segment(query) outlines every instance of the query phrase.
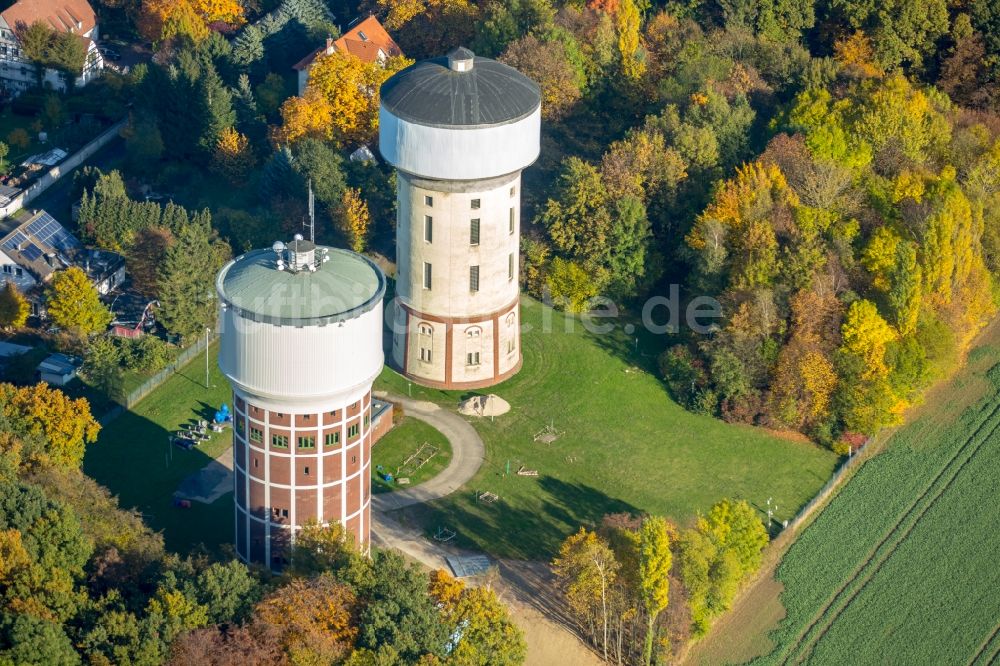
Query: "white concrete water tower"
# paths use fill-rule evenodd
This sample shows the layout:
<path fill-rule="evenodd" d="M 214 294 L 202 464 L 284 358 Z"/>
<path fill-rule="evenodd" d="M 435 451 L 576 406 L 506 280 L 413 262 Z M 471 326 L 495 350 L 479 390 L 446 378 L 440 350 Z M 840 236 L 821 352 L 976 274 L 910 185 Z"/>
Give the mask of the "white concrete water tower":
<path fill-rule="evenodd" d="M 219 366 L 233 386 L 236 551 L 243 560 L 279 569 L 287 562 L 288 548 L 297 528 L 310 521 L 343 524 L 362 548 L 368 548 L 370 529 L 371 385 L 383 367 L 382 335 L 385 276 L 375 264 L 354 252 L 319 246 L 298 237 L 287 245 L 277 242 L 271 249 L 251 251 L 228 263 L 218 275 L 216 285 L 222 308 Z"/>
<path fill-rule="evenodd" d="M 445 57 L 420 62 L 394 75 L 381 88 L 379 144 L 382 156 L 397 169 L 397 294 L 389 316 L 393 331 L 392 354 L 395 365 L 420 384 L 444 388 L 478 388 L 493 385 L 515 374 L 521 366 L 519 295 L 518 287 L 521 171 L 539 157 L 540 91 L 535 83 L 512 68 L 459 47 Z"/>

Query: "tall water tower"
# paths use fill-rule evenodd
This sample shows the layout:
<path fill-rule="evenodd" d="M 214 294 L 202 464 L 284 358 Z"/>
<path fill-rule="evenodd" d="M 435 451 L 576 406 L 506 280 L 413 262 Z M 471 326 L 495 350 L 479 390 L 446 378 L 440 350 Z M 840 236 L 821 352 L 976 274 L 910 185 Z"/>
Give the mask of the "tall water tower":
<path fill-rule="evenodd" d="M 397 169 L 397 285 L 391 319 L 393 330 L 392 352 L 394 363 L 411 379 L 425 385 L 444 388 L 478 388 L 493 385 L 516 373 L 521 366 L 519 295 L 518 287 L 521 171 L 535 161 L 539 153 L 540 91 L 535 83 L 512 68 L 459 47 L 443 58 L 424 60 L 398 73 L 382 85 L 379 140 L 382 156 Z"/>
<path fill-rule="evenodd" d="M 221 343 L 218 364 L 233 386 L 236 551 L 242 559 L 279 569 L 286 563 L 289 544 L 296 528 L 312 520 L 322 524 L 341 522 L 363 548 L 368 548 L 370 525 L 370 410 L 372 383 L 383 367 L 382 336 L 382 304 L 386 283 L 382 271 L 368 259 L 349 251 L 319 246 L 298 237 L 287 245 L 277 242 L 271 249 L 250 251 L 225 265 L 215 282 L 221 303 Z"/>

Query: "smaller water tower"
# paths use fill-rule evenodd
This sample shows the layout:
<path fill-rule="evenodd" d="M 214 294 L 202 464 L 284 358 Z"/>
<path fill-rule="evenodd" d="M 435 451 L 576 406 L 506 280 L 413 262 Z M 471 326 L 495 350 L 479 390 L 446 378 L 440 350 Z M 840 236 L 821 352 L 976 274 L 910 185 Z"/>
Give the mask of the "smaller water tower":
<path fill-rule="evenodd" d="M 244 560 L 279 569 L 287 562 L 288 548 L 296 529 L 307 522 L 344 524 L 362 548 L 368 548 L 370 529 L 370 424 L 371 384 L 383 368 L 382 335 L 382 302 L 387 281 L 378 266 L 354 252 L 317 245 L 298 236 L 292 242 L 246 253 L 223 266 L 216 283 L 222 309 L 219 366 L 233 387 L 236 552 Z"/>

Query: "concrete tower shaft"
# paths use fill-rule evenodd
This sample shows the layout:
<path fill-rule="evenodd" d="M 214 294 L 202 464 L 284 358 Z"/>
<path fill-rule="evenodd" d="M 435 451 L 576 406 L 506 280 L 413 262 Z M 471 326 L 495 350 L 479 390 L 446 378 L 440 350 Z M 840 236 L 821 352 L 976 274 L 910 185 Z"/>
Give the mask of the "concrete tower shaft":
<path fill-rule="evenodd" d="M 540 93 L 536 84 L 512 68 L 489 59 L 476 57 L 466 49 L 456 49 L 447 56 L 418 63 L 392 77 L 381 89 L 380 147 L 383 157 L 397 168 L 397 294 L 392 312 L 394 363 L 414 380 L 433 387 L 467 388 L 491 386 L 515 373 L 520 368 L 519 275 L 520 171 L 535 161 L 539 153 Z"/>

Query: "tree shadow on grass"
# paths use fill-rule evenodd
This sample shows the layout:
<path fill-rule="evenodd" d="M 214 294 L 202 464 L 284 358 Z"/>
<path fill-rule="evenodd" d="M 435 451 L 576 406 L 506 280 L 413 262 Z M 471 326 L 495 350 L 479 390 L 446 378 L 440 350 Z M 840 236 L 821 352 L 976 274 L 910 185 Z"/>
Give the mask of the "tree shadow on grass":
<path fill-rule="evenodd" d="M 174 507 L 174 495 L 183 480 L 212 461 L 213 457 L 201 447 L 184 450 L 170 443 L 171 432 L 161 425 L 131 411 L 125 411 L 103 429 L 97 443 L 88 446 L 84 461 L 83 471 L 118 497 L 121 508 L 135 508 L 152 529 L 163 532 L 166 546 L 170 550 L 184 554 L 200 544 L 214 550 L 231 542 L 233 537 L 232 494 L 228 493 L 208 506 L 194 501 L 189 509 Z M 192 418 L 199 414 L 192 404 Z"/>
<path fill-rule="evenodd" d="M 641 510 L 622 500 L 611 497 L 589 485 L 567 482 L 553 477 L 543 476 L 538 481 L 542 501 L 540 507 L 536 504 L 526 507 L 515 506 L 502 496 L 494 502 L 475 499 L 475 490 L 462 490 L 457 494 L 424 506 L 415 507 L 394 513 L 406 522 L 415 522 L 423 527 L 426 534 L 431 535 L 441 526 L 457 531 L 457 544 L 463 547 L 485 551 L 493 556 L 529 560 L 550 560 L 557 553 L 562 540 L 582 526 L 595 528 L 604 516 L 611 513 L 627 513 L 640 514 Z"/>
<path fill-rule="evenodd" d="M 394 513 L 394 517 L 404 522 L 421 525 L 429 539 L 441 527 L 456 531 L 455 545 L 464 549 L 484 551 L 495 557 L 509 560 L 500 562 L 501 572 L 510 583 L 518 600 L 576 632 L 577 627 L 566 611 L 562 596 L 547 564 L 557 555 L 561 542 L 581 527 L 596 528 L 605 515 L 613 513 L 642 514 L 638 508 L 624 501 L 612 497 L 588 485 L 563 481 L 552 477 L 541 477 L 538 486 L 543 498 L 540 506 L 522 507 L 514 506 L 502 497 L 494 502 L 475 502 L 473 491 L 461 491 L 461 497 L 451 497 L 425 506 L 413 507 Z"/>

